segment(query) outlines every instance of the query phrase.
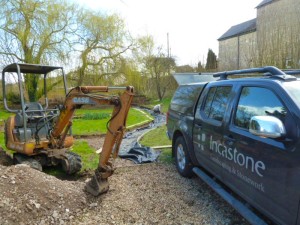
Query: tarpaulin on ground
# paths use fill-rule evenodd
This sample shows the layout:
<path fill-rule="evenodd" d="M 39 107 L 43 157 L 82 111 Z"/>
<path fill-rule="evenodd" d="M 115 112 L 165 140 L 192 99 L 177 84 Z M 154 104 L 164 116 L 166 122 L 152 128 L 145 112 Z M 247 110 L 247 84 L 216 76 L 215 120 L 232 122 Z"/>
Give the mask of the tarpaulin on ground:
<path fill-rule="evenodd" d="M 160 153 L 161 152 L 156 151 L 153 149 L 149 147 L 138 145 L 140 144 L 136 144 L 135 146 L 131 148 L 128 152 L 124 153 L 119 153 L 119 157 L 121 158 L 130 160 L 136 163 L 136 164 L 149 163 L 156 161 Z"/>

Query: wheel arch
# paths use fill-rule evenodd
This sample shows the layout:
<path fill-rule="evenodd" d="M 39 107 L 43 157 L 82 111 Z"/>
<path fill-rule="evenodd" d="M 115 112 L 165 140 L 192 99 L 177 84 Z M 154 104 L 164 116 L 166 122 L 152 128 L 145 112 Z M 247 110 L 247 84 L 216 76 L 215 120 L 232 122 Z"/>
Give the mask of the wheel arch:
<path fill-rule="evenodd" d="M 193 165 L 196 166 L 200 165 L 199 164 L 196 158 L 196 157 L 193 146 L 192 138 L 187 135 L 181 131 L 180 130 L 176 130 L 173 135 L 172 142 L 172 157 L 176 156 L 175 155 L 175 151 L 174 147 L 175 145 L 176 139 L 181 136 L 183 137 L 186 144 L 188 148 L 188 153 Z"/>

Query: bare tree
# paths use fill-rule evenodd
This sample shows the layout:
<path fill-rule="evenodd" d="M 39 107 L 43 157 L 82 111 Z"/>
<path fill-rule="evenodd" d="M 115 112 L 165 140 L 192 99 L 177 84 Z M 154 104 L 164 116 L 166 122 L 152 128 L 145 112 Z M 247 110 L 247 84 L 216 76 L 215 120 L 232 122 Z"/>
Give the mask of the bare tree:
<path fill-rule="evenodd" d="M 74 32 L 75 26 L 74 16 L 76 11 L 74 6 L 65 1 L 53 0 L 2 0 L 0 3 L 0 55 L 4 62 L 20 62 L 37 64 L 44 63 L 44 64 L 66 58 L 70 42 L 69 36 Z M 38 97 L 37 88 L 39 77 L 32 74 L 27 74 L 24 76 L 25 80 L 25 84 L 30 101 L 36 101 Z"/>
<path fill-rule="evenodd" d="M 174 70 L 176 65 L 174 58 L 169 57 L 165 57 L 164 55 L 160 56 L 157 56 L 149 58 L 148 58 L 147 62 L 147 66 L 150 72 L 151 77 L 155 84 L 157 95 L 160 101 L 162 100 L 168 88 L 170 83 L 170 79 L 168 79 L 170 76 L 170 70 Z"/>
<path fill-rule="evenodd" d="M 122 65 L 122 56 L 131 46 L 129 33 L 125 29 L 124 21 L 118 15 L 104 15 L 98 12 L 87 10 L 83 10 L 78 17 L 78 26 L 79 28 L 77 33 L 78 39 L 78 49 L 80 60 L 80 65 L 76 70 L 76 79 L 78 79 L 78 85 L 82 85 L 85 80 L 95 80 L 96 76 L 98 81 L 102 79 L 110 82 L 121 74 L 120 69 Z"/>
<path fill-rule="evenodd" d="M 138 38 L 136 47 L 133 52 L 134 57 L 136 62 L 138 62 L 138 69 L 140 73 L 143 78 L 144 86 L 144 93 L 152 94 L 155 89 L 157 97 L 161 100 L 165 95 L 172 81 L 170 74 L 171 74 L 171 71 L 175 71 L 176 64 L 174 58 L 168 57 L 162 52 L 161 47 L 156 47 L 152 35 L 147 35 Z"/>

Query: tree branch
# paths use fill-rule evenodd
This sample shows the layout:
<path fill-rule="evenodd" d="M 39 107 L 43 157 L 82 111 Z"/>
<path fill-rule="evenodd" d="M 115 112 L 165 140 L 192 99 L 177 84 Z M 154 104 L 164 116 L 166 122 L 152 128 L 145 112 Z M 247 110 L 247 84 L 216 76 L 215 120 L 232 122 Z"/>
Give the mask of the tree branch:
<path fill-rule="evenodd" d="M 17 59 L 24 62 L 24 59 L 20 58 L 19 56 L 14 53 L 2 52 L 0 52 L 0 55 L 7 55 L 16 57 Z"/>

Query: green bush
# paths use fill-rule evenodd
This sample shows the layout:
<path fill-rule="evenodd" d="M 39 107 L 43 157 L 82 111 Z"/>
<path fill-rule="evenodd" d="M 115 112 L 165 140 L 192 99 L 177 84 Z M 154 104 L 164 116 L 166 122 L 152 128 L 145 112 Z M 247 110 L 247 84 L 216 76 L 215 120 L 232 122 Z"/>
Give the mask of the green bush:
<path fill-rule="evenodd" d="M 82 119 L 85 120 L 98 120 L 103 119 L 110 118 L 111 114 L 110 116 L 110 113 L 101 113 L 97 112 L 99 113 L 87 113 L 83 114 Z"/>
<path fill-rule="evenodd" d="M 15 93 L 13 92 L 9 92 L 6 97 L 8 101 L 14 104 L 19 104 L 21 103 L 21 99 L 20 94 Z"/>

